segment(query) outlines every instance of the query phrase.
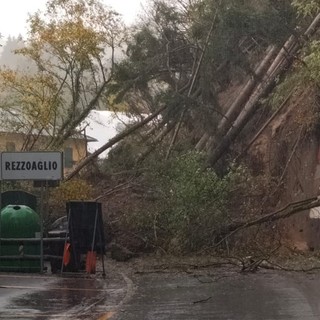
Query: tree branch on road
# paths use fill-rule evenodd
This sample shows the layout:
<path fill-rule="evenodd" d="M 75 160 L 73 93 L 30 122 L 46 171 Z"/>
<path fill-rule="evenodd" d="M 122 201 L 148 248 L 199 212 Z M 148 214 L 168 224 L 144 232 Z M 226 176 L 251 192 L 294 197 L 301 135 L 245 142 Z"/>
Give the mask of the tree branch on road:
<path fill-rule="evenodd" d="M 223 233 L 225 236 L 217 243 L 210 249 L 216 248 L 224 242 L 229 238 L 242 230 L 246 229 L 250 227 L 262 224 L 268 222 L 273 222 L 278 220 L 287 218 L 293 215 L 301 212 L 305 210 L 311 209 L 315 207 L 320 206 L 320 197 L 315 197 L 300 201 L 294 202 L 288 204 L 282 208 L 276 211 L 255 219 L 245 222 L 240 222 L 226 227 Z"/>

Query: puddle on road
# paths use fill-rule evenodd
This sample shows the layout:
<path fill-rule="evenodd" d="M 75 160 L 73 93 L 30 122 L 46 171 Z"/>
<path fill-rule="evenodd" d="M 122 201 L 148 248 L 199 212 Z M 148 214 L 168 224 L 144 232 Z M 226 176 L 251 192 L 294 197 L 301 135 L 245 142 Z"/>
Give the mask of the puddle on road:
<path fill-rule="evenodd" d="M 35 319 L 39 320 L 52 319 L 90 319 L 90 314 L 94 316 L 94 310 L 97 305 L 101 304 L 107 299 L 109 305 L 113 301 L 115 305 L 125 294 L 125 288 L 106 289 L 106 281 L 101 281 L 94 279 L 73 279 L 67 278 L 65 279 L 60 279 L 43 288 L 43 290 L 33 290 L 28 293 L 24 291 L 17 297 L 12 297 L 4 308 L 1 308 L 0 319 Z M 97 319 L 104 312 L 101 312 L 92 319 Z M 108 318 L 106 313 L 107 309 L 104 309 L 105 316 Z"/>

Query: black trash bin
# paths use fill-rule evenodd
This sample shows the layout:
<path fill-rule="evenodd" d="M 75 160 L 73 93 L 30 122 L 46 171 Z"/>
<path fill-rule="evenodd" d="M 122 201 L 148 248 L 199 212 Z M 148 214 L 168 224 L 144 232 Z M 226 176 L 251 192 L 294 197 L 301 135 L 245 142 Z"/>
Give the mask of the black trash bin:
<path fill-rule="evenodd" d="M 76 271 L 81 270 L 85 268 L 85 262 L 83 258 L 92 248 L 93 243 L 93 250 L 99 254 L 105 254 L 105 240 L 102 215 L 102 207 L 101 203 L 93 201 L 71 201 L 67 203 L 67 210 L 69 236 L 71 247 L 71 263 Z"/>

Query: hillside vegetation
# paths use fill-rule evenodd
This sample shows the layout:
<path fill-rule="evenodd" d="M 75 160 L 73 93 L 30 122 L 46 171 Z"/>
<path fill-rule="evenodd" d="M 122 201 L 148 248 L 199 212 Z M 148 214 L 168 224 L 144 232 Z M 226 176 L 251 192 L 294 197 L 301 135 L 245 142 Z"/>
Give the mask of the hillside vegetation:
<path fill-rule="evenodd" d="M 9 109 L 18 104 L 32 126 L 42 132 L 54 127 L 52 138 L 46 149 L 59 148 L 75 131 L 79 123 L 95 108 L 119 110 L 141 117 L 141 121 L 128 125 L 122 132 L 84 160 L 67 176 L 65 180 L 84 179 L 88 185 L 88 196 L 105 202 L 106 229 L 111 239 L 135 251 L 143 250 L 181 253 L 208 250 L 273 250 L 279 246 L 295 246 L 298 242 L 315 249 L 308 212 L 297 221 L 291 218 L 285 223 L 259 219 L 291 202 L 307 199 L 318 195 L 317 167 L 319 118 L 320 43 L 319 38 L 320 2 L 312 0 L 253 0 L 249 1 L 227 0 L 151 0 L 143 17 L 132 28 L 125 28 L 116 13 L 105 7 L 97 0 L 48 0 L 46 17 L 40 12 L 31 17 L 29 38 L 15 52 L 30 61 L 31 70 L 15 69 L 11 65 L 0 69 L 0 83 L 2 92 L 1 108 Z M 107 158 L 102 161 L 96 159 L 103 151 L 111 149 Z M 114 53 L 122 49 L 125 55 L 119 60 Z M 62 188 L 62 193 L 73 195 L 67 187 Z M 305 226 L 296 229 L 303 219 Z M 307 209 L 318 204 L 314 201 Z M 238 234 L 238 228 L 246 230 Z"/>

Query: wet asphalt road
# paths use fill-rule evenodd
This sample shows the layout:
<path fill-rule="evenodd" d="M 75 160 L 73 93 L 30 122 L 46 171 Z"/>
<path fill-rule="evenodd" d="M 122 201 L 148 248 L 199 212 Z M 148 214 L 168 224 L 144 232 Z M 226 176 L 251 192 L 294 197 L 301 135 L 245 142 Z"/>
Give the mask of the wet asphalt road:
<path fill-rule="evenodd" d="M 114 275 L 114 278 L 106 277 L 89 277 L 84 275 L 75 277 L 65 276 L 62 277 L 58 276 L 0 273 L 0 319 L 35 319 L 39 320 L 52 319 L 56 320 L 61 319 L 101 319 L 109 319 L 113 312 L 119 305 L 126 294 L 127 286 L 123 278 L 120 274 Z"/>
<path fill-rule="evenodd" d="M 131 270 L 126 274 L 122 272 L 127 269 L 123 266 L 110 269 L 105 280 L 101 277 L 93 278 L 80 277 L 76 278 L 54 276 L 0 274 L 0 319 L 78 319 L 119 320 L 160 320 L 164 319 L 203 320 L 216 319 L 227 320 L 311 320 L 320 319 L 320 273 L 309 274 L 262 271 L 252 274 L 241 274 L 237 270 L 215 269 L 207 269 L 203 272 L 148 272 L 136 273 Z"/>
<path fill-rule="evenodd" d="M 184 320 L 206 319 L 233 320 L 287 320 L 291 319 L 300 320 L 320 320 L 320 274 L 307 275 L 301 274 L 276 273 L 272 272 L 253 274 L 228 273 L 216 271 L 213 275 L 168 274 L 152 274 L 140 276 L 136 278 L 137 288 L 131 300 L 125 306 L 115 319 L 120 320 L 150 320 L 154 319 L 161 320 L 167 319 Z"/>

